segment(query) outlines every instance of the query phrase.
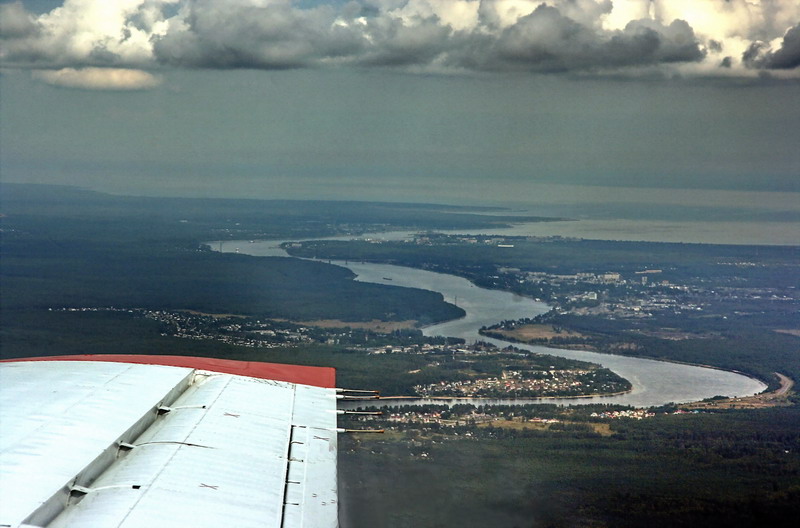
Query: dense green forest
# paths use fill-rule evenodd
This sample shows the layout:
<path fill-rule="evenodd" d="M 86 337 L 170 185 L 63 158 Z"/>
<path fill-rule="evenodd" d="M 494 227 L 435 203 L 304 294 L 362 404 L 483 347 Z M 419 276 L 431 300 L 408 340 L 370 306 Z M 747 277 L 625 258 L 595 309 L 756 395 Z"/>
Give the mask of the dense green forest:
<path fill-rule="evenodd" d="M 345 437 L 340 441 L 342 497 L 359 497 L 359 502 L 348 501 L 342 519 L 352 526 L 381 526 L 389 528 L 423 526 L 572 528 L 741 527 L 792 527 L 800 514 L 800 406 L 756 411 L 734 411 L 703 415 L 662 415 L 646 420 L 617 420 L 611 423 L 611 436 L 602 436 L 579 424 L 554 431 L 459 427 L 452 429 L 392 432 L 384 437 Z"/>
<path fill-rule="evenodd" d="M 43 185 L 0 184 L 0 211 L 3 215 L 3 232 L 6 237 L 21 231 L 58 238 L 76 238 L 97 241 L 197 241 L 223 239 L 274 239 L 337 235 L 396 229 L 488 229 L 507 226 L 510 222 L 555 220 L 553 218 L 508 216 L 497 208 L 463 207 L 432 204 L 236 199 L 201 199 L 117 196 L 71 187 Z"/>
<path fill-rule="evenodd" d="M 46 309 L 66 307 L 128 307 L 159 309 L 189 309 L 217 313 L 229 313 L 298 319 L 332 318 L 344 320 L 415 320 L 422 324 L 459 317 L 464 311 L 443 301 L 441 295 L 427 291 L 356 282 L 349 270 L 316 262 L 215 253 L 202 248 L 201 241 L 217 238 L 306 236 L 407 228 L 495 227 L 515 217 L 493 216 L 488 209 L 478 214 L 452 206 L 376 203 L 177 199 L 114 196 L 66 187 L 3 184 L 0 208 L 2 231 L 2 258 L 0 269 L 3 289 L 0 310 L 3 321 L 2 355 L 20 349 L 18 321 L 40 318 L 39 332 L 47 331 Z"/>
<path fill-rule="evenodd" d="M 156 198 L 110 195 L 69 187 L 3 184 L 0 205 L 3 256 L 0 266 L 2 283 L 3 355 L 15 345 L 15 320 L 30 319 L 36 310 L 42 318 L 42 331 L 47 328 L 41 310 L 64 307 L 130 307 L 160 309 L 188 308 L 203 311 L 301 319 L 332 318 L 354 321 L 374 319 L 415 320 L 422 324 L 463 316 L 463 312 L 432 292 L 356 282 L 351 271 L 324 264 L 288 259 L 216 254 L 202 249 L 201 242 L 214 239 L 314 236 L 392 229 L 479 227 L 495 227 L 517 217 L 488 214 L 492 209 L 479 210 L 437 205 L 375 203 Z"/>
<path fill-rule="evenodd" d="M 598 317 L 554 315 L 546 319 L 550 322 L 582 332 L 589 336 L 585 341 L 592 344 L 597 350 L 604 352 L 716 366 L 721 368 L 745 372 L 770 384 L 770 389 L 777 388 L 777 381 L 772 372 L 780 372 L 794 379 L 800 379 L 800 340 L 797 336 L 782 334 L 745 322 L 718 318 L 719 325 L 708 319 L 697 322 L 705 332 L 717 332 L 714 336 L 683 339 L 678 341 L 643 335 L 635 330 L 634 326 L 623 321 L 611 321 Z"/>
<path fill-rule="evenodd" d="M 434 321 L 458 317 L 464 312 L 444 303 L 440 294 L 427 291 L 356 282 L 353 273 L 346 269 L 321 263 L 285 258 L 254 257 L 234 254 L 221 254 L 192 247 L 123 242 L 115 243 L 95 243 L 90 241 L 38 238 L 31 234 L 21 239 L 4 241 L 1 270 L 3 282 L 3 311 L 68 307 L 122 307 L 160 309 L 191 309 L 214 313 L 228 313 L 299 319 L 335 318 L 353 321 L 372 319 Z"/>
<path fill-rule="evenodd" d="M 337 241 L 331 240 L 307 242 L 300 247 L 287 248 L 290 254 L 300 256 L 315 256 L 326 259 L 381 262 L 465 274 L 472 270 L 475 276 L 498 267 L 508 267 L 559 274 L 619 272 L 623 273 L 649 269 L 662 270 L 659 279 L 680 282 L 689 282 L 708 277 L 719 283 L 746 279 L 751 286 L 789 287 L 800 285 L 800 246 L 754 246 L 584 240 L 529 240 L 523 237 L 503 237 L 513 248 L 491 244 L 443 243 L 430 236 L 433 244 L 415 244 L 403 242 L 390 242 L 376 244 L 360 241 Z"/>
<path fill-rule="evenodd" d="M 253 348 L 229 345 L 218 341 L 181 339 L 163 335 L 157 322 L 136 317 L 123 312 L 69 312 L 24 310 L 4 313 L 3 328 L 3 358 L 85 354 L 134 354 L 181 355 L 333 367 L 337 369 L 337 382 L 343 386 L 378 390 L 385 394 L 403 394 L 413 384 L 428 382 L 436 372 L 412 375 L 407 372 L 425 367 L 427 360 L 421 356 L 394 354 L 368 356 L 364 351 L 354 351 L 342 346 L 320 345 L 287 346 L 274 348 Z"/>

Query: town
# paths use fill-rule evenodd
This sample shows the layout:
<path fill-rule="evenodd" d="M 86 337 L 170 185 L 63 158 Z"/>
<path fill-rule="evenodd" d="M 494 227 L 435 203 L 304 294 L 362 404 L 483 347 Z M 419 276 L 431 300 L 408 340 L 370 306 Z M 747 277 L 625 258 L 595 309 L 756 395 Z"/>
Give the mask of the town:
<path fill-rule="evenodd" d="M 602 371 L 598 374 L 597 369 L 565 369 L 529 372 L 504 370 L 501 376 L 414 386 L 415 391 L 422 396 L 427 397 L 485 398 L 510 397 L 518 398 L 560 396 L 583 396 L 594 393 L 609 394 L 629 390 L 630 385 L 608 376 L 603 376 L 609 371 Z"/>
<path fill-rule="evenodd" d="M 229 314 L 209 314 L 192 311 L 149 310 L 137 308 L 72 308 L 56 310 L 70 312 L 117 312 L 159 323 L 161 335 L 191 340 L 211 340 L 230 345 L 259 349 L 296 349 L 313 345 L 369 356 L 414 356 L 415 368 L 405 371 L 406 386 L 402 388 L 402 394 L 422 397 L 479 398 L 512 398 L 577 397 L 602 394 L 616 394 L 630 390 L 631 384 L 611 371 L 595 364 L 525 351 L 511 346 L 501 349 L 490 343 L 480 341 L 468 344 L 459 339 L 423 336 L 419 329 L 399 329 L 386 333 L 359 328 L 325 328 L 279 320 L 262 319 Z"/>

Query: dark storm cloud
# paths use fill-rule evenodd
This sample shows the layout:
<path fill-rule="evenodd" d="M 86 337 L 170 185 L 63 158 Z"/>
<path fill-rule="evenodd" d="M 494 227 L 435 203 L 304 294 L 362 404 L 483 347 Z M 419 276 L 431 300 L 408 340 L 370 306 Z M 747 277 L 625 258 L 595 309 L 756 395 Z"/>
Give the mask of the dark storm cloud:
<path fill-rule="evenodd" d="M 155 58 L 160 62 L 184 66 L 220 68 L 279 68 L 312 66 L 336 61 L 363 65 L 396 67 L 432 65 L 438 58 L 445 64 L 462 68 L 486 70 L 526 70 L 547 72 L 635 66 L 661 63 L 698 61 L 705 55 L 687 22 L 677 20 L 666 26 L 650 21 L 632 21 L 623 31 L 607 32 L 582 24 L 564 15 L 556 8 L 543 5 L 511 26 L 494 33 L 475 28 L 455 32 L 435 16 L 403 18 L 393 16 L 347 17 L 329 7 L 301 10 L 287 4 L 269 5 L 265 7 L 244 6 L 220 8 L 215 4 L 191 4 L 185 26 L 171 28 L 165 36 L 154 39 Z"/>
<path fill-rule="evenodd" d="M 800 66 L 800 23 L 788 30 L 784 36 L 780 47 L 774 52 L 769 45 L 763 42 L 753 42 L 743 54 L 743 62 L 749 67 L 754 68 L 777 69 L 792 69 Z"/>
<path fill-rule="evenodd" d="M 555 8 L 541 4 L 530 14 L 521 18 L 513 25 L 502 30 L 498 37 L 479 34 L 462 35 L 463 45 L 451 53 L 450 61 L 463 67 L 488 70 L 504 70 L 509 69 L 551 72 L 616 68 L 674 62 L 691 62 L 701 60 L 705 54 L 689 25 L 681 20 L 675 20 L 667 27 L 652 21 L 639 20 L 630 22 L 622 31 L 607 32 L 581 24 L 563 14 Z"/>
<path fill-rule="evenodd" d="M 416 19 L 413 25 L 409 26 L 405 24 L 399 19 L 376 19 L 368 23 L 367 30 L 368 39 L 372 44 L 358 60 L 361 65 L 388 66 L 392 67 L 429 64 L 445 52 L 451 46 L 450 39 L 452 32 L 450 27 L 441 25 L 440 21 L 435 17 Z"/>
<path fill-rule="evenodd" d="M 2 5 L 0 62 L 5 66 L 26 68 L 103 67 L 150 69 L 159 67 L 280 69 L 346 66 L 393 68 L 437 72 L 473 70 L 483 71 L 578 72 L 599 75 L 635 75 L 644 67 L 654 70 L 705 63 L 693 73 L 720 71 L 719 64 L 740 74 L 749 69 L 790 69 L 796 67 L 800 53 L 800 31 L 795 27 L 785 34 L 782 46 L 775 51 L 758 40 L 744 54 L 742 64 L 724 59 L 725 37 L 712 38 L 677 16 L 662 17 L 640 10 L 626 11 L 609 0 L 552 0 L 548 3 L 450 0 L 355 0 L 348 2 L 297 2 L 290 0 L 136 0 L 109 3 L 103 0 L 65 0 L 63 7 L 38 15 L 28 14 L 20 2 Z M 610 25 L 606 22 L 618 12 L 626 17 Z M 759 32 L 767 35 L 767 25 Z"/>
<path fill-rule="evenodd" d="M 337 13 L 330 7 L 324 6 L 313 9 L 300 10 L 284 3 L 263 6 L 247 5 L 228 5 L 211 2 L 190 4 L 185 19 L 171 21 L 169 29 L 165 35 L 154 38 L 153 49 L 156 61 L 181 66 L 213 68 L 251 68 L 270 69 L 293 68 L 315 65 L 321 61 L 356 55 L 362 51 L 366 44 L 363 34 L 358 30 L 343 24 L 335 24 Z"/>

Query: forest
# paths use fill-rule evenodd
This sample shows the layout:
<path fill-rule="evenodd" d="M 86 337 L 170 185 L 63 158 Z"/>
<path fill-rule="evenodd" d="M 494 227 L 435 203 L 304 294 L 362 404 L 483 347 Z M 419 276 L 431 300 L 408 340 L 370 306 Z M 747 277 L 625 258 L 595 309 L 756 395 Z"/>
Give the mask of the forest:
<path fill-rule="evenodd" d="M 348 502 L 346 514 L 350 526 L 430 526 L 570 528 L 669 528 L 678 526 L 727 527 L 792 527 L 800 514 L 800 406 L 785 408 L 697 415 L 661 415 L 645 420 L 614 420 L 610 425 L 611 435 L 599 435 L 581 424 L 544 431 L 485 427 L 392 429 L 382 437 L 353 435 L 342 438 L 340 470 L 343 497 L 358 496 L 358 502 Z M 564 412 L 546 408 L 536 413 L 541 416 L 558 416 Z"/>
<path fill-rule="evenodd" d="M 300 247 L 289 248 L 289 253 L 298 256 L 315 256 L 326 259 L 383 262 L 412 267 L 422 267 L 446 273 L 465 275 L 472 271 L 477 278 L 482 271 L 502 267 L 508 267 L 559 274 L 620 272 L 627 273 L 649 269 L 661 270 L 659 278 L 679 282 L 691 282 L 703 277 L 711 277 L 719 283 L 744 279 L 754 287 L 791 287 L 800 283 L 800 270 L 796 264 L 800 259 L 800 246 L 754 246 L 560 239 L 530 240 L 524 237 L 504 236 L 505 245 L 455 242 L 456 236 L 427 235 L 428 243 L 386 242 L 379 245 L 360 241 L 320 241 L 306 242 Z"/>
<path fill-rule="evenodd" d="M 202 242 L 220 238 L 279 237 L 334 234 L 390 229 L 476 227 L 504 225 L 505 217 L 468 212 L 460 208 L 433 205 L 234 200 L 171 199 L 115 196 L 64 187 L 3 184 L 0 206 L 3 256 L 0 266 L 3 293 L 0 306 L 3 337 L 1 354 L 6 357 L 19 353 L 21 333 L 18 321 L 36 328 L 38 335 L 48 331 L 47 310 L 68 307 L 111 307 L 181 309 L 296 319 L 334 318 L 349 321 L 380 319 L 389 321 L 414 320 L 422 325 L 463 316 L 462 309 L 444 302 L 440 294 L 421 290 L 355 282 L 350 270 L 321 263 L 285 258 L 263 258 L 211 252 Z"/>

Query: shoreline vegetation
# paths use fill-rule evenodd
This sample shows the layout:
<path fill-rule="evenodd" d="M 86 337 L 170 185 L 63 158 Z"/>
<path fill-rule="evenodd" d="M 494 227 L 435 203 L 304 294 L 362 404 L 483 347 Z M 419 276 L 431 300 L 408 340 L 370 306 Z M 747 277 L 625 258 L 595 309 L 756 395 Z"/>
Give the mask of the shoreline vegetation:
<path fill-rule="evenodd" d="M 701 409 L 705 410 L 740 409 L 760 409 L 772 407 L 784 407 L 794 405 L 791 399 L 796 381 L 780 373 L 776 372 L 774 374 L 778 379 L 780 384 L 778 388 L 772 391 L 766 391 L 752 396 L 733 398 L 714 398 L 696 402 L 691 402 L 681 405 L 681 408 L 689 410 Z"/>
<path fill-rule="evenodd" d="M 779 392 L 784 386 L 783 377 L 790 381 L 790 387 L 794 385 L 794 381 L 775 371 L 766 379 L 741 370 L 723 367 L 706 363 L 679 360 L 672 358 L 655 357 L 628 353 L 625 357 L 630 357 L 700 367 L 734 373 L 768 384 L 759 395 Z M 554 342 L 548 339 L 518 339 L 507 333 L 481 329 L 479 333 L 483 336 L 498 339 L 510 343 L 514 343 L 545 346 L 549 348 L 568 350 L 585 351 L 595 352 L 601 354 L 622 355 L 587 343 L 573 344 Z M 777 388 L 773 388 L 775 380 L 780 384 Z"/>
<path fill-rule="evenodd" d="M 612 351 L 605 350 L 586 343 L 566 344 L 552 341 L 552 339 L 573 338 L 584 340 L 587 336 L 566 328 L 560 328 L 556 331 L 554 325 L 540 324 L 529 324 L 520 327 L 516 327 L 514 331 L 493 331 L 482 328 L 478 332 L 482 335 L 499 339 L 511 344 L 516 343 L 542 345 L 557 349 L 576 350 L 584 350 L 613 355 L 621 355 Z M 422 396 L 418 395 L 394 396 L 387 396 L 386 399 L 434 399 L 447 400 L 470 399 L 503 399 L 512 400 L 516 399 L 531 400 L 554 398 L 563 399 L 577 399 L 597 397 L 608 397 L 625 394 L 631 392 L 632 388 L 628 390 L 579 395 L 537 396 L 498 396 L 494 397 L 450 396 Z M 626 356 L 678 364 L 694 366 L 735 373 L 767 384 L 762 394 L 768 393 L 773 381 L 772 377 L 764 378 L 736 369 L 690 361 L 683 361 L 669 358 L 630 354 Z M 536 336 L 529 339 L 520 339 L 515 336 L 522 333 L 534 326 L 538 331 Z M 302 245 L 295 242 L 285 242 L 281 245 L 284 250 L 295 249 L 302 249 Z M 325 322 L 319 326 L 326 327 L 332 327 L 338 323 L 350 326 L 351 323 L 341 321 Z M 302 259 L 321 262 L 331 260 L 326 257 L 301 257 Z M 497 288 L 503 291 L 508 291 L 538 301 L 531 296 L 508 289 Z M 416 322 L 418 328 L 437 325 L 442 322 L 434 322 L 421 325 Z M 378 321 L 373 321 L 365 326 L 379 326 Z M 308 321 L 303 324 L 315 325 L 315 321 Z M 474 280 L 464 277 L 477 286 Z M 348 261 L 337 256 L 337 260 Z M 463 315 L 449 321 L 461 319 Z M 549 327 L 551 331 L 542 331 Z M 309 241 L 313 244 L 317 241 Z M 360 322 L 354 324 L 360 326 Z"/>
<path fill-rule="evenodd" d="M 405 242 L 313 241 L 287 248 L 290 255 L 328 259 L 393 264 L 461 276 L 484 288 L 507 291 L 545 302 L 554 309 L 529 321 L 504 321 L 495 326 L 500 330 L 514 329 L 518 324 L 537 323 L 557 327 L 561 333 L 532 343 L 577 350 L 590 348 L 598 352 L 708 366 L 743 374 L 767 383 L 770 391 L 779 385 L 772 372 L 779 371 L 794 379 L 800 378 L 800 360 L 797 356 L 798 338 L 793 329 L 800 328 L 800 292 L 795 288 L 800 281 L 800 246 L 746 246 L 570 240 L 557 237 L 534 237 L 423 233 Z"/>
<path fill-rule="evenodd" d="M 444 401 L 469 400 L 472 402 L 491 401 L 536 400 L 563 399 L 567 400 L 572 399 L 592 398 L 597 397 L 608 397 L 625 394 L 630 392 L 634 389 L 629 389 L 615 392 L 587 394 L 583 395 L 551 396 L 545 396 L 497 397 L 486 397 L 456 396 L 452 397 L 446 396 L 381 396 L 378 401 L 395 400 L 433 400 Z"/>
<path fill-rule="evenodd" d="M 551 338 L 575 338 L 582 339 L 586 336 L 566 328 L 560 328 L 556 331 L 552 325 L 541 324 L 529 325 L 515 328 L 516 332 L 498 331 L 492 331 L 481 328 L 479 334 L 495 338 L 512 344 L 517 343 L 539 345 L 543 345 L 551 348 L 571 350 L 584 350 L 606 354 L 617 355 L 612 351 L 604 350 L 589 344 L 568 344 L 553 342 Z M 737 369 L 727 368 L 710 364 L 659 357 L 659 358 L 644 355 L 624 354 L 631 357 L 706 368 L 738 374 L 765 383 L 765 387 L 761 394 L 767 394 L 772 383 L 772 378 L 764 378 Z M 621 395 L 631 392 L 633 388 L 623 391 L 581 395 L 559 396 L 511 396 L 505 397 L 499 396 L 495 399 L 515 399 L 532 400 L 553 398 L 564 399 L 575 399 Z M 492 397 L 446 396 L 386 396 L 385 399 L 427 399 L 454 400 L 464 399 L 491 400 Z M 537 327 L 537 336 L 527 339 L 518 339 L 515 334 L 523 333 L 531 327 Z M 296 243 L 286 242 L 283 246 L 284 250 L 297 247 Z M 313 260 L 329 260 L 324 257 L 301 257 Z M 526 295 L 510 290 L 501 290 L 511 292 L 526 297 Z M 439 323 L 432 323 L 425 326 L 433 326 Z M 551 331 L 541 331 L 549 327 Z M 540 301 L 529 296 L 531 300 Z M 705 400 L 701 400 L 693 403 L 700 403 Z M 468 279 L 474 284 L 474 280 Z"/>
<path fill-rule="evenodd" d="M 614 353 L 586 343 L 580 344 L 569 344 L 554 342 L 548 339 L 543 339 L 536 338 L 525 340 L 515 338 L 507 332 L 499 332 L 481 329 L 479 332 L 482 336 L 498 339 L 512 344 L 514 343 L 536 345 L 541 345 L 549 348 L 580 351 L 583 350 L 604 354 L 615 355 Z M 677 359 L 656 358 L 648 356 L 631 354 L 625 354 L 626 357 L 631 357 L 678 364 L 683 365 L 694 366 L 729 372 L 745 376 L 767 384 L 771 380 L 765 380 L 743 371 L 716 366 L 711 364 L 676 360 Z M 770 377 L 777 379 L 783 386 L 782 379 L 783 375 L 776 372 Z M 762 394 L 769 392 L 769 386 L 764 389 Z M 575 332 L 570 332 L 568 329 L 567 332 L 580 335 Z M 548 326 L 546 325 L 536 325 L 539 326 Z M 780 390 L 780 386 L 779 388 L 774 391 Z"/>

